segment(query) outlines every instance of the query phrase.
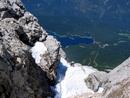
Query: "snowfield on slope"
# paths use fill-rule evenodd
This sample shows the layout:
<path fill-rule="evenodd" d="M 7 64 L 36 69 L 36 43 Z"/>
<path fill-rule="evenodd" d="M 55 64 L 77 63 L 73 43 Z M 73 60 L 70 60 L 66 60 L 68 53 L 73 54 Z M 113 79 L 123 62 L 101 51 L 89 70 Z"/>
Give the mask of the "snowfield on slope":
<path fill-rule="evenodd" d="M 90 93 L 94 94 L 94 92 L 86 86 L 85 81 L 85 77 L 86 79 L 88 75 L 96 71 L 96 69 L 86 66 L 71 66 L 70 63 L 68 63 L 65 59 L 61 57 L 60 62 L 59 66 L 58 64 L 56 71 L 57 73 L 57 83 L 55 87 L 55 90 L 56 94 L 55 98 L 69 98 L 73 96 L 76 96 L 81 95 L 85 93 Z M 36 42 L 34 46 L 33 46 L 31 50 L 32 54 L 32 56 L 35 60 L 36 64 L 39 64 L 42 57 L 41 56 L 45 54 L 47 52 L 47 48 L 45 46 L 43 42 Z M 103 91 L 102 88 L 98 91 L 101 92 Z"/>
<path fill-rule="evenodd" d="M 64 58 L 61 58 L 60 62 L 61 62 L 57 68 L 57 72 L 58 80 L 59 83 L 56 85 L 55 89 L 57 92 L 56 96 L 54 97 L 57 98 L 67 98 L 73 96 L 80 95 L 86 93 L 95 93 L 87 87 L 85 83 L 84 79 L 87 78 L 88 75 L 96 71 L 96 70 L 90 67 L 86 66 L 76 66 L 72 67 Z"/>

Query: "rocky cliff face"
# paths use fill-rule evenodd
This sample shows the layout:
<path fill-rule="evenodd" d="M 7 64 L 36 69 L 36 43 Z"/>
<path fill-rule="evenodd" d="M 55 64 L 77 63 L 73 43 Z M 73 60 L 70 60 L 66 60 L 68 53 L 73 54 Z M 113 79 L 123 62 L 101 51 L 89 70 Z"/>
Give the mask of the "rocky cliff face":
<path fill-rule="evenodd" d="M 27 11 L 26 10 L 20 0 L 0 0 L 0 98 L 45 98 L 49 97 L 53 98 L 54 97 L 54 93 L 52 91 L 50 87 L 55 79 L 56 77 L 55 69 L 57 66 L 59 62 L 60 56 L 65 57 L 65 54 L 61 48 L 60 43 L 52 36 L 48 35 L 46 31 L 39 25 L 37 18 Z M 130 98 L 130 72 L 129 74 L 130 66 L 130 58 L 123 63 L 109 73 L 101 72 L 98 71 L 91 74 L 88 77 L 85 81 L 86 81 L 86 85 L 91 89 L 96 92 L 98 91 L 100 87 L 104 88 L 103 93 L 88 94 L 88 93 L 83 95 L 74 97 L 75 98 L 88 98 L 92 97 L 90 98 Z M 44 50 L 39 50 L 42 48 Z M 39 49 L 37 48 L 40 47 Z"/>
<path fill-rule="evenodd" d="M 130 68 L 130 58 L 129 58 L 117 67 L 108 73 L 101 72 L 97 72 L 90 74 L 86 80 L 86 82 L 87 86 L 95 91 L 100 87 L 103 87 L 104 89 L 103 93 L 100 94 L 100 96 L 94 95 L 98 97 L 95 98 L 130 98 L 130 72 L 129 74 Z"/>
<path fill-rule="evenodd" d="M 25 9 L 21 1 L 19 0 L 0 0 L 0 98 L 45 98 L 49 96 L 54 96 L 50 88 L 50 84 L 52 80 L 53 82 L 55 78 L 55 68 L 63 51 L 62 50 L 60 46 L 60 43 L 53 37 L 48 35 L 46 31 L 38 24 L 38 21 L 36 17 L 35 17 Z M 40 61 L 37 65 L 35 61 L 32 57 L 31 54 L 31 49 L 35 44 L 37 41 L 43 43 L 47 49 L 46 54 L 44 55 L 40 55 L 42 59 Z"/>

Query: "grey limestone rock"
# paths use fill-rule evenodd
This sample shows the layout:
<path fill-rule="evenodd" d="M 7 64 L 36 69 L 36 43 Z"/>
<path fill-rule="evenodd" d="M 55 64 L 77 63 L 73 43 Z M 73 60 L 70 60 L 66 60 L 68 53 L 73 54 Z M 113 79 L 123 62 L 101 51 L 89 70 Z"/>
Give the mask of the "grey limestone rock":
<path fill-rule="evenodd" d="M 105 88 L 104 86 L 105 90 L 102 96 L 104 98 L 130 98 L 130 58 L 129 58 L 121 64 L 110 72 L 109 74 L 108 72 L 108 78 L 109 80 L 107 84 L 106 82 Z"/>
<path fill-rule="evenodd" d="M 0 0 L 0 13 L 1 19 L 5 18 L 9 18 L 12 17 L 17 19 L 18 18 L 22 16 L 23 16 L 23 15 L 25 11 L 25 9 L 21 1 L 19 0 Z"/>
<path fill-rule="evenodd" d="M 95 92 L 97 92 L 98 91 L 100 87 L 104 87 L 104 86 L 107 82 L 108 78 L 107 80 L 107 73 L 98 71 L 97 71 L 93 73 L 88 76 L 85 80 L 86 84 L 88 87 L 89 88 L 93 90 Z"/>
<path fill-rule="evenodd" d="M 47 76 L 52 80 L 54 80 L 56 78 L 55 74 L 56 66 L 59 62 L 60 56 L 61 58 L 60 52 L 59 52 L 61 47 L 59 42 L 52 36 L 48 35 L 50 36 L 47 36 L 46 40 L 43 42 L 47 49 L 47 51 L 43 56 L 42 54 L 42 58 L 39 64 L 38 64 L 43 70 L 47 72 Z"/>
<path fill-rule="evenodd" d="M 42 41 L 46 40 L 47 34 L 47 33 L 38 23 L 38 22 L 37 18 L 32 15 L 31 13 L 27 12 L 25 12 L 23 17 L 19 18 L 19 20 L 18 20 L 20 24 L 23 28 L 23 31 L 27 33 L 26 34 L 28 38 L 29 44 L 31 45 L 35 45 L 33 44 L 37 41 Z"/>
<path fill-rule="evenodd" d="M 51 84 L 50 81 L 54 81 L 55 73 L 55 68 L 59 61 L 59 59 L 61 55 L 60 51 L 61 49 L 60 43 L 53 37 L 52 36 L 48 36 L 47 32 L 40 26 L 36 17 L 35 17 L 30 13 L 26 11 L 21 1 L 19 0 L 0 0 L 0 98 L 46 98 L 50 96 L 53 97 L 54 95 L 50 87 Z M 47 49 L 47 53 L 46 54 L 42 56 L 41 64 L 40 66 L 36 64 L 33 58 L 32 58 L 30 50 L 37 40 L 38 41 L 42 42 L 46 45 Z"/>
<path fill-rule="evenodd" d="M 93 90 L 96 91 L 97 91 L 99 87 L 103 87 L 104 89 L 103 91 L 100 95 L 100 97 L 95 97 L 98 98 L 130 98 L 130 58 L 128 58 L 128 59 L 114 69 L 108 73 L 103 73 L 105 72 L 98 71 L 89 75 L 87 79 L 85 80 L 88 87 Z"/>

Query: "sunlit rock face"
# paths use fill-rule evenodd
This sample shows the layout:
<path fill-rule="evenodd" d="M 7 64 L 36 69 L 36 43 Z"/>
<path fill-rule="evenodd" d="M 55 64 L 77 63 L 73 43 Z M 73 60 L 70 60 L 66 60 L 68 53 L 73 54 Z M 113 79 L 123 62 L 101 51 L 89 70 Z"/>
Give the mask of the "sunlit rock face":
<path fill-rule="evenodd" d="M 32 51 L 32 56 L 35 60 L 35 62 L 40 68 L 46 72 L 47 72 L 48 79 L 49 77 L 51 80 L 55 80 L 56 78 L 55 74 L 56 66 L 58 63 L 58 61 L 60 57 L 60 43 L 52 36 L 47 36 L 46 40 L 43 42 L 36 42 L 34 46 L 33 48 L 32 46 L 31 53 Z"/>
<path fill-rule="evenodd" d="M 96 98 L 129 98 L 130 96 L 130 72 L 129 74 L 130 68 L 130 58 L 129 58 L 117 67 L 108 73 L 100 72 L 99 71 L 91 74 L 87 77 L 89 78 L 86 78 L 86 83 L 90 89 L 94 90 L 98 88 L 96 87 L 102 87 L 104 89 L 102 93 L 100 93 L 100 97 L 97 97 L 96 93 L 94 96 L 96 96 Z"/>
<path fill-rule="evenodd" d="M 50 87 L 50 82 L 48 81 L 53 81 L 55 78 L 55 68 L 59 60 L 60 54 L 64 52 L 59 52 L 61 51 L 59 42 L 53 37 L 48 36 L 47 32 L 39 25 L 37 18 L 27 11 L 25 9 L 21 1 L 19 0 L 0 0 L 0 79 L 0 98 L 46 98 L 50 96 L 53 97 L 54 95 Z M 52 47 L 54 48 L 49 48 Z"/>
<path fill-rule="evenodd" d="M 129 98 L 130 96 L 130 58 L 129 58 L 121 64 L 110 72 L 108 75 L 108 83 L 106 83 L 105 87 L 105 91 L 102 96 L 104 98 Z"/>
<path fill-rule="evenodd" d="M 129 88 L 130 84 L 130 75 L 129 71 L 130 59 L 127 60 L 109 73 L 103 73 L 94 74 L 99 71 L 92 68 L 85 66 L 81 66 L 80 64 L 76 64 L 72 65 L 65 60 L 65 56 L 66 56 L 64 52 L 61 48 L 60 43 L 52 36 L 48 35 L 46 31 L 39 25 L 37 18 L 30 13 L 26 11 L 23 5 L 20 0 L 0 0 L 0 98 L 55 98 L 85 98 L 89 97 L 96 98 L 129 98 L 130 94 Z M 56 82 L 54 81 L 55 79 L 57 84 L 53 87 L 52 82 Z M 92 79 L 92 81 L 85 81 L 85 79 Z M 54 89 L 54 93 L 51 89 L 54 88 Z M 101 82 L 104 85 L 100 85 Z M 96 78 L 100 81 L 95 80 Z M 89 82 L 88 84 L 85 82 Z"/>

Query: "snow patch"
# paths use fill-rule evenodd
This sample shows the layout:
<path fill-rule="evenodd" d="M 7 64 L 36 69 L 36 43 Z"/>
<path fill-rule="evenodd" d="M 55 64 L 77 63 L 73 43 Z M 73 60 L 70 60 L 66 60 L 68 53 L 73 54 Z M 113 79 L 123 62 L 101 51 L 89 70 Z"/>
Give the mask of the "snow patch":
<path fill-rule="evenodd" d="M 94 72 L 95 72 L 95 70 L 87 66 L 77 66 L 73 67 L 63 58 L 61 58 L 60 61 L 61 62 L 58 66 L 57 69 L 57 73 L 58 79 L 57 79 L 59 83 L 58 82 L 55 88 L 55 89 L 57 92 L 56 96 L 54 97 L 57 98 L 68 98 L 68 97 L 80 95 L 86 93 L 95 93 L 87 87 L 85 83 L 84 79 L 87 78 L 88 75 Z"/>
<path fill-rule="evenodd" d="M 67 62 L 64 58 L 61 57 L 60 62 L 60 64 L 58 65 L 56 70 L 57 74 L 57 83 L 54 89 L 55 89 L 56 93 L 56 94 L 55 98 L 67 98 L 73 96 L 81 95 L 85 93 L 94 93 L 93 91 L 86 86 L 85 82 L 85 78 L 87 78 L 89 74 L 90 74 L 96 71 L 96 70 L 90 67 L 86 66 L 71 66 L 71 64 Z M 43 42 L 36 42 L 34 46 L 31 48 L 32 56 L 35 60 L 36 63 L 39 64 L 42 57 L 41 56 L 45 54 L 47 51 L 47 49 Z M 103 88 L 100 88 L 98 92 L 99 93 L 101 93 L 103 90 Z"/>
<path fill-rule="evenodd" d="M 104 90 L 104 88 L 100 87 L 97 92 L 98 93 L 102 93 Z"/>
<path fill-rule="evenodd" d="M 65 59 L 61 57 L 60 62 L 61 64 L 67 67 L 70 67 L 70 63 L 68 63 Z"/>
<path fill-rule="evenodd" d="M 40 57 L 46 53 L 47 49 L 43 42 L 36 42 L 34 46 L 33 46 L 31 50 L 32 54 L 32 56 L 35 60 L 35 63 L 39 64 L 42 57 Z"/>

